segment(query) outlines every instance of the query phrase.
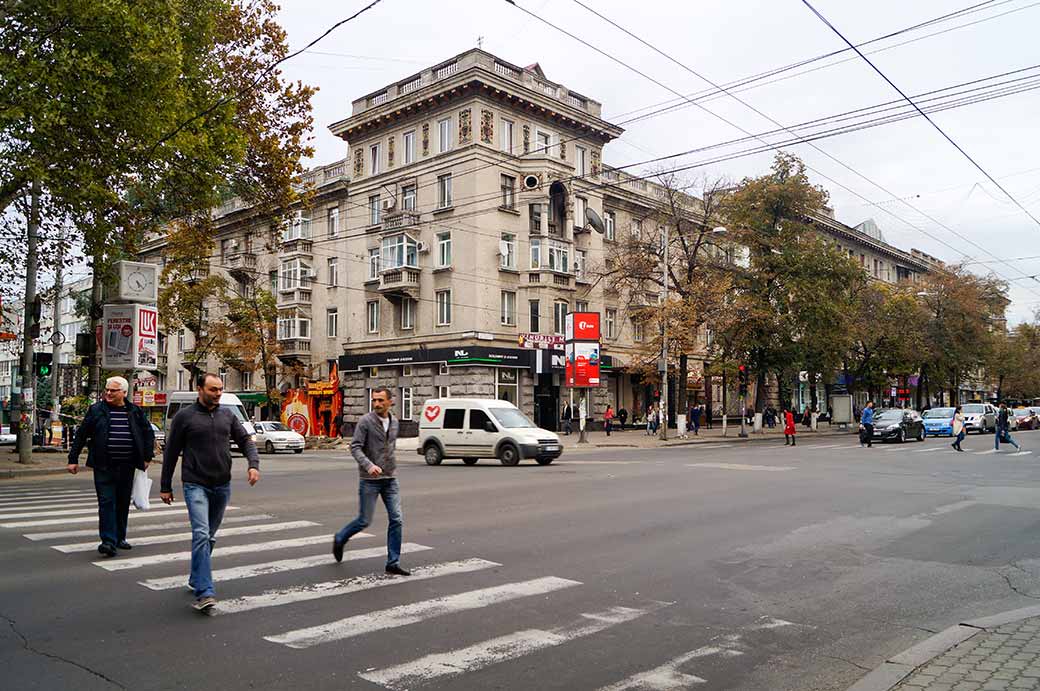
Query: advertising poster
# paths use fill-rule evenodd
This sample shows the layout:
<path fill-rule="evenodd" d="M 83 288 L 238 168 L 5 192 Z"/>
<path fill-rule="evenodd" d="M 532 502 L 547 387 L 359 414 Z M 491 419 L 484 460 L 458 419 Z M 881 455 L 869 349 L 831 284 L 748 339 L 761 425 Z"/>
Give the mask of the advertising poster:
<path fill-rule="evenodd" d="M 338 437 L 340 432 L 333 423 L 343 410 L 342 391 L 339 387 L 339 377 L 338 368 L 334 365 L 328 379 L 309 382 L 305 388 L 291 389 L 286 392 L 282 402 L 281 421 L 292 430 L 304 436 L 315 436 Z"/>
<path fill-rule="evenodd" d="M 567 386 L 574 386 L 574 358 L 575 352 L 573 343 L 568 343 L 566 346 L 565 371 L 565 381 Z"/>
<path fill-rule="evenodd" d="M 573 344 L 574 352 L 574 386 L 581 387 L 598 386 L 600 382 L 600 356 L 598 343 L 577 342 Z"/>
<path fill-rule="evenodd" d="M 158 368 L 158 316 L 156 307 L 137 305 L 136 310 L 136 331 L 137 349 L 135 366 L 142 369 L 154 370 Z"/>
<path fill-rule="evenodd" d="M 135 367 L 135 348 L 133 323 L 136 309 L 136 305 L 104 305 L 102 333 L 103 343 L 103 352 L 102 365 L 107 369 L 130 369 Z"/>

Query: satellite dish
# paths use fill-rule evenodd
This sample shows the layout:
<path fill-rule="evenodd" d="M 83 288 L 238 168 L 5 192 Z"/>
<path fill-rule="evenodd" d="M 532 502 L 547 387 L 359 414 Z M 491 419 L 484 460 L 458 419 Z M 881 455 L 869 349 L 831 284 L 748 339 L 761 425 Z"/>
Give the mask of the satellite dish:
<path fill-rule="evenodd" d="M 585 218 L 586 224 L 590 226 L 601 234 L 605 233 L 605 226 L 603 221 L 599 215 L 591 208 L 586 207 L 585 212 Z"/>

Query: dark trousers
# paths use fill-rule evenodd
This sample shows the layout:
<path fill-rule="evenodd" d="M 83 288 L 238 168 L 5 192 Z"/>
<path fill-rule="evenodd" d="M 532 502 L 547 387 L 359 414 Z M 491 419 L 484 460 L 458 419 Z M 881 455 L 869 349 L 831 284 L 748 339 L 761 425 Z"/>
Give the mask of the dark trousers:
<path fill-rule="evenodd" d="M 874 424 L 863 424 L 863 428 L 864 428 L 861 432 L 861 444 L 865 444 L 868 448 L 872 446 L 872 442 L 874 430 Z"/>
<path fill-rule="evenodd" d="M 102 543 L 114 546 L 126 539 L 128 516 L 134 477 L 134 467 L 129 464 L 122 464 L 108 469 L 93 468 L 93 474 L 98 503 L 99 525 L 99 536 Z"/>

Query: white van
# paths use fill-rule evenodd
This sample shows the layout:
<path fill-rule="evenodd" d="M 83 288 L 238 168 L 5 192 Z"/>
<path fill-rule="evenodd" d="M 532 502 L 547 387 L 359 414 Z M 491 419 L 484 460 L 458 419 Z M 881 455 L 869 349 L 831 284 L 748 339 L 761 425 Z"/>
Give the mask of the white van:
<path fill-rule="evenodd" d="M 424 456 L 427 465 L 439 465 L 443 458 L 460 458 L 468 465 L 473 465 L 481 458 L 498 458 L 503 465 L 516 466 L 523 458 L 532 458 L 542 465 L 548 465 L 562 454 L 562 444 L 555 433 L 537 427 L 521 411 L 508 401 L 488 399 L 444 398 L 426 400 L 420 415 L 417 454 Z"/>
<path fill-rule="evenodd" d="M 198 398 L 197 393 L 188 391 L 169 392 L 165 417 L 164 430 L 168 432 L 171 418 L 182 408 L 194 404 Z M 222 393 L 219 403 L 220 407 L 229 409 L 242 424 L 250 436 L 255 440 L 256 431 L 254 426 L 245 413 L 245 409 L 240 399 L 234 394 Z"/>

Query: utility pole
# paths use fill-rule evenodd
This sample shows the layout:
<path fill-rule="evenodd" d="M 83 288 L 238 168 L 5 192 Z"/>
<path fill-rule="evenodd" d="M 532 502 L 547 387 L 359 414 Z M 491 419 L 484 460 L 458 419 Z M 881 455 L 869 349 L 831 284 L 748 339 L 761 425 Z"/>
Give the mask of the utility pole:
<path fill-rule="evenodd" d="M 668 374 L 668 341 L 667 318 L 669 271 L 669 231 L 668 222 L 662 225 L 663 239 L 663 264 L 662 268 L 663 282 L 661 319 L 662 327 L 662 341 L 661 364 L 662 385 L 661 389 L 662 397 L 660 411 L 662 418 L 659 431 L 659 439 L 667 440 L 668 411 L 669 397 Z"/>
<path fill-rule="evenodd" d="M 25 291 L 23 310 L 23 344 L 20 367 L 21 385 L 19 430 L 17 439 L 19 463 L 28 464 L 32 462 L 33 410 L 35 403 L 34 392 L 35 372 L 33 366 L 33 338 L 30 327 L 33 321 L 33 305 L 36 295 L 37 249 L 40 209 L 40 183 L 35 178 L 31 186 L 29 215 L 27 226 L 27 249 Z M 29 400 L 25 400 L 27 392 Z"/>
<path fill-rule="evenodd" d="M 93 354 L 91 358 L 88 377 L 88 399 L 98 400 L 101 386 L 100 380 L 101 368 L 101 354 L 97 344 L 96 333 L 101 317 L 101 307 L 103 295 L 103 280 L 102 275 L 103 257 L 99 249 L 94 255 L 91 262 L 92 274 L 92 284 L 89 316 L 90 316 L 89 326 L 93 345 Z"/>
<path fill-rule="evenodd" d="M 65 251 L 64 234 L 59 243 L 56 268 L 55 289 L 53 308 L 53 325 L 51 341 L 52 345 L 51 401 L 49 421 L 52 429 L 59 419 L 61 405 L 59 392 L 61 367 L 60 363 L 61 343 L 61 304 L 63 288 L 63 275 Z"/>

